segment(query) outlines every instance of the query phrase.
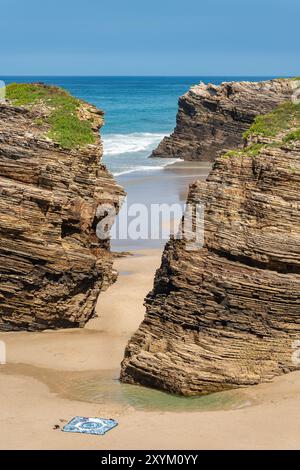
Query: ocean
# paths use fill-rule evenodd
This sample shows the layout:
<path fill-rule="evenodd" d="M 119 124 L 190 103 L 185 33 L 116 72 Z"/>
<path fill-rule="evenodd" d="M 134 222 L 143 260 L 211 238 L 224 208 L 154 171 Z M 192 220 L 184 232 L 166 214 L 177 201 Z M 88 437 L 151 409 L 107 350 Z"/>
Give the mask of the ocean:
<path fill-rule="evenodd" d="M 161 169 L 172 162 L 172 160 L 158 159 L 149 159 L 148 157 L 165 135 L 169 135 L 175 127 L 178 102 L 178 98 L 192 86 L 200 82 L 219 84 L 224 81 L 241 80 L 256 81 L 273 77 L 206 77 L 197 76 L 189 77 L 83 77 L 33 76 L 19 77 L 10 76 L 8 77 L 0 77 L 7 84 L 13 82 L 41 82 L 57 85 L 66 89 L 74 95 L 87 101 L 104 110 L 105 114 L 105 125 L 101 131 L 104 147 L 104 162 L 112 173 L 117 177 L 130 173 L 149 174 Z"/>

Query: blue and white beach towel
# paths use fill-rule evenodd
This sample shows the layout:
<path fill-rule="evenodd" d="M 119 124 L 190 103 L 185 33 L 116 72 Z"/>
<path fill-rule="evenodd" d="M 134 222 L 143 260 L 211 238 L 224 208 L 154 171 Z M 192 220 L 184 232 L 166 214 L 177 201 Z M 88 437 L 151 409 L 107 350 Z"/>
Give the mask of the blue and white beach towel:
<path fill-rule="evenodd" d="M 104 435 L 105 433 L 118 425 L 117 421 L 111 419 L 95 418 L 81 417 L 77 416 L 72 419 L 61 431 L 67 432 L 80 433 L 96 435 Z"/>

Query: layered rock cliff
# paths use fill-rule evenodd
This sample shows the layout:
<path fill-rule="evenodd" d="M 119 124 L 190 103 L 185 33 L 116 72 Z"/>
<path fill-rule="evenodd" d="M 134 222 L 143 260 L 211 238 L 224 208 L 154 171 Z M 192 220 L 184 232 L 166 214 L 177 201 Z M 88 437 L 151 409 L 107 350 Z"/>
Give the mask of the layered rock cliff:
<path fill-rule="evenodd" d="M 225 82 L 218 86 L 211 84 L 206 85 L 202 83 L 193 87 L 179 99 L 179 108 L 176 121 L 176 128 L 171 136 L 165 137 L 159 145 L 153 152 L 151 157 L 172 158 L 179 158 L 187 160 L 213 161 L 218 153 L 226 148 L 233 149 L 243 145 L 243 134 L 249 127 L 257 115 L 266 114 L 291 96 L 291 81 L 287 79 L 277 79 L 263 82 Z"/>
<path fill-rule="evenodd" d="M 146 318 L 128 344 L 122 366 L 121 378 L 124 382 L 141 384 L 185 395 L 203 394 L 267 381 L 276 376 L 299 368 L 297 345 L 300 336 L 300 106 L 287 103 L 268 115 L 257 119 L 248 134 L 248 145 L 242 150 L 224 153 L 218 157 L 206 182 L 198 181 L 190 187 L 188 202 L 193 205 L 204 204 L 205 209 L 204 232 L 204 246 L 191 252 L 185 239 L 171 239 L 164 250 L 161 266 L 156 275 L 153 290 L 146 299 Z"/>
<path fill-rule="evenodd" d="M 106 289 L 115 279 L 116 275 L 112 267 L 112 256 L 109 249 L 109 241 L 99 241 L 96 235 L 96 226 L 99 219 L 96 213 L 99 203 L 110 203 L 118 207 L 119 197 L 124 193 L 101 162 L 102 151 L 99 130 L 103 122 L 103 113 L 94 107 L 72 97 L 61 89 L 36 84 L 32 85 L 12 85 L 7 88 L 8 99 L 0 104 L 0 302 L 0 330 L 38 329 L 81 326 L 93 315 L 96 301 L 101 290 Z"/>

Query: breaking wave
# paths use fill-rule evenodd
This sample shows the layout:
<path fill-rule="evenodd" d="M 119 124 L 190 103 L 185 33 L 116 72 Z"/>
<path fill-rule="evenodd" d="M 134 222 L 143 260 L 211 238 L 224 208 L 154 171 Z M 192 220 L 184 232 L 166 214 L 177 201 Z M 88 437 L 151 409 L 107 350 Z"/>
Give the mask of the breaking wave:
<path fill-rule="evenodd" d="M 104 155 L 110 156 L 123 154 L 126 153 L 132 153 L 148 151 L 151 152 L 160 142 L 165 136 L 165 134 L 157 133 L 132 133 L 130 134 L 107 134 L 102 136 L 104 147 Z"/>

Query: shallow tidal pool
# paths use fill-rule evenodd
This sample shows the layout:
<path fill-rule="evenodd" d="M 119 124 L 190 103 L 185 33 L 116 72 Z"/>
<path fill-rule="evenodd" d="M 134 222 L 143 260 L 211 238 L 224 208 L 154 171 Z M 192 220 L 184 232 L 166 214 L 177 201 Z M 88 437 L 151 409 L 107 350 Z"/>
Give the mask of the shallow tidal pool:
<path fill-rule="evenodd" d="M 11 364 L 2 367 L 2 373 L 30 376 L 44 383 L 49 387 L 50 391 L 55 393 L 64 398 L 103 405 L 108 403 L 117 404 L 123 406 L 130 406 L 138 410 L 147 411 L 159 411 L 163 412 L 170 411 L 174 412 L 227 410 L 231 410 L 244 408 L 253 405 L 252 399 L 251 402 L 245 390 L 232 390 L 199 397 L 183 397 L 166 393 L 153 389 L 135 385 L 122 384 L 118 379 L 119 371 L 102 371 L 99 373 L 96 371 L 64 371 L 49 369 L 45 369 L 38 367 L 20 364 Z"/>

